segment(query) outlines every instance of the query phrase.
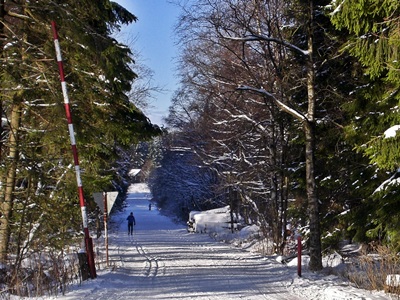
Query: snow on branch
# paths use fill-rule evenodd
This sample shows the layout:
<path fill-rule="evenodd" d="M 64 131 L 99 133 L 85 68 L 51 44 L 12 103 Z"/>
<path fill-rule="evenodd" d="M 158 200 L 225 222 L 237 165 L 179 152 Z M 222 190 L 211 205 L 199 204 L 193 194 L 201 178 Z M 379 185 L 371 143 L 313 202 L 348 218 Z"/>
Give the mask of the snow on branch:
<path fill-rule="evenodd" d="M 234 114 L 230 111 L 228 109 L 224 109 L 222 110 L 230 114 L 230 117 L 235 120 L 241 119 L 249 122 L 252 124 L 262 132 L 266 132 L 266 128 L 261 124 L 252 118 L 245 114 Z M 218 125 L 225 123 L 227 122 L 225 121 L 221 122 L 217 122 L 213 124 Z"/>
<path fill-rule="evenodd" d="M 296 52 L 305 56 L 309 55 L 309 51 L 308 50 L 304 50 L 300 48 L 295 45 L 288 42 L 284 40 L 276 38 L 258 34 L 253 34 L 242 37 L 234 37 L 224 36 L 224 38 L 236 41 L 240 41 L 244 42 L 251 41 L 261 41 L 274 42 L 274 43 L 282 45 Z"/>
<path fill-rule="evenodd" d="M 395 125 L 391 127 L 384 132 L 384 137 L 387 138 L 396 137 L 397 131 L 400 131 L 400 125 Z"/>
<path fill-rule="evenodd" d="M 280 109 L 288 113 L 297 119 L 303 122 L 308 120 L 307 119 L 307 118 L 299 112 L 290 107 L 279 100 L 271 93 L 267 91 L 264 89 L 258 89 L 253 87 L 247 86 L 242 85 L 237 88 L 239 90 L 248 91 L 252 91 L 269 97 L 273 99 L 273 100 Z"/>
<path fill-rule="evenodd" d="M 398 169 L 397 170 L 395 174 L 394 174 L 388 179 L 381 184 L 373 193 L 374 194 L 378 192 L 384 191 L 387 187 L 392 185 L 396 185 L 400 184 L 400 168 Z"/>
<path fill-rule="evenodd" d="M 341 1 L 341 4 L 340 2 L 338 6 L 337 4 L 337 7 L 328 15 L 332 16 L 336 14 L 342 10 L 343 3 L 346 1 Z M 332 5 L 328 5 L 327 7 L 332 7 Z"/>

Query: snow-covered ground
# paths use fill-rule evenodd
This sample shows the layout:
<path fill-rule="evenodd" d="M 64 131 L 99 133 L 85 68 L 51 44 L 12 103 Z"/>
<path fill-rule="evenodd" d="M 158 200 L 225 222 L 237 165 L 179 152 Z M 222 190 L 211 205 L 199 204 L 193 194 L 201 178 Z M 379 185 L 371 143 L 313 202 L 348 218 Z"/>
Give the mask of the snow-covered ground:
<path fill-rule="evenodd" d="M 265 257 L 233 246 L 229 244 L 215 241 L 206 234 L 189 233 L 184 225 L 177 225 L 153 207 L 149 212 L 150 193 L 144 184 L 136 184 L 130 187 L 126 211 L 112 214 L 109 229 L 109 250 L 110 266 L 97 269 L 97 278 L 72 287 L 63 297 L 41 299 L 63 299 L 67 300 L 78 299 L 190 299 L 277 299 L 294 300 L 298 299 L 339 300 L 370 299 L 398 299 L 396 295 L 392 297 L 382 292 L 373 292 L 357 289 L 333 276 L 328 276 L 303 270 L 302 277 L 297 277 L 297 267 L 293 265 L 284 265 L 277 262 L 276 257 Z M 127 217 L 130 212 L 134 213 L 136 220 L 135 232 L 132 237 L 127 234 Z M 99 238 L 96 242 L 104 258 L 104 248 Z"/>

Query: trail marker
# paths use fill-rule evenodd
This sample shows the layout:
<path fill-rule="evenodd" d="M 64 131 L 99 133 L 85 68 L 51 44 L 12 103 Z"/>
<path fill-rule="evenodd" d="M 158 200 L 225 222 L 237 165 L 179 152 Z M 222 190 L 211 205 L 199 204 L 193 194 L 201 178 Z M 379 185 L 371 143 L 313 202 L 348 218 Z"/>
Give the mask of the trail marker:
<path fill-rule="evenodd" d="M 103 212 L 104 220 L 105 238 L 106 260 L 106 265 L 109 266 L 108 244 L 108 215 L 110 212 L 113 206 L 118 195 L 118 192 L 106 192 L 102 193 L 98 192 L 99 193 L 93 193 L 93 196 L 96 203 Z"/>

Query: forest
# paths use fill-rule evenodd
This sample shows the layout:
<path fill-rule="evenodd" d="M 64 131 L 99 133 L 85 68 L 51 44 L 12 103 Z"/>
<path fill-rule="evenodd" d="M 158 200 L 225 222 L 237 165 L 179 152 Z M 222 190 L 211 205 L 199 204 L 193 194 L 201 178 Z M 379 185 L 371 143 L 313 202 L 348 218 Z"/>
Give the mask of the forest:
<path fill-rule="evenodd" d="M 152 193 L 159 206 L 185 220 L 191 210 L 202 210 L 227 205 L 245 217 L 246 223 L 260 225 L 265 235 L 273 238 L 275 247 L 270 252 L 281 252 L 290 226 L 299 230 L 307 239 L 311 270 L 322 270 L 321 255 L 335 248 L 343 240 L 384 245 L 395 251 L 400 250 L 398 178 L 400 174 L 399 159 L 399 88 L 400 4 L 396 1 L 362 1 L 356 0 L 334 1 L 278 1 L 194 0 L 187 2 L 176 28 L 177 39 L 182 50 L 179 60 L 180 85 L 174 95 L 167 119 L 169 131 L 162 139 L 163 157 L 149 178 Z"/>
<path fill-rule="evenodd" d="M 321 256 L 344 240 L 385 245 L 395 252 L 400 250 L 399 196 L 398 189 L 400 170 L 399 133 L 400 41 L 400 4 L 395 0 L 347 0 L 343 1 L 277 0 L 203 0 L 175 1 L 182 9 L 176 28 L 176 39 L 180 46 L 178 75 L 181 81 L 173 97 L 164 129 L 152 124 L 142 110 L 153 88 L 145 83 L 149 74 L 145 66 L 136 63 L 134 50 L 116 40 L 114 36 L 123 26 L 137 21 L 136 16 L 113 1 L 66 0 L 10 1 L 0 0 L 1 67 L 0 192 L 0 288 L 10 293 L 24 295 L 36 283 L 36 294 L 40 294 L 45 283 L 59 291 L 73 275 L 63 264 L 69 254 L 83 243 L 82 219 L 75 172 L 51 27 L 52 20 L 57 24 L 70 100 L 90 230 L 94 230 L 101 215 L 91 195 L 96 192 L 117 190 L 121 204 L 131 179 L 128 172 L 133 168 L 141 168 L 140 180 L 149 183 L 154 201 L 161 211 L 172 216 L 179 222 L 186 222 L 190 211 L 229 206 L 244 217 L 247 224 L 257 224 L 274 242 L 273 252 L 280 252 L 288 233 L 288 226 L 302 230 L 310 253 L 310 270 L 322 270 Z M 49 277 L 58 281 L 50 285 Z"/>

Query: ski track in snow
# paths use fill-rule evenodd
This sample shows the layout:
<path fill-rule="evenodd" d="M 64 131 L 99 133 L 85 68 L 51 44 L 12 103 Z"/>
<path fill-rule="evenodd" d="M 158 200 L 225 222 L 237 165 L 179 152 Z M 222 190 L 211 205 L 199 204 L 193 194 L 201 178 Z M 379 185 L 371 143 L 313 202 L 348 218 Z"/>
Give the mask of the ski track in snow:
<path fill-rule="evenodd" d="M 168 218 L 159 214 L 156 209 L 148 210 L 150 195 L 141 189 L 137 193 L 132 187 L 127 202 L 128 206 L 124 212 L 118 212 L 111 216 L 109 228 L 109 267 L 102 266 L 97 272 L 97 278 L 72 287 L 64 296 L 52 297 L 42 299 L 62 299 L 66 300 L 87 299 L 110 299 L 114 300 L 123 299 L 188 299 L 192 300 L 215 299 L 263 299 L 272 300 L 285 299 L 289 300 L 308 299 L 346 300 L 361 299 L 391 299 L 382 293 L 372 294 L 368 291 L 353 289 L 340 283 L 332 284 L 336 279 L 326 276 L 308 274 L 300 278 L 296 275 L 298 269 L 277 263 L 273 257 L 263 257 L 224 243 L 216 242 L 207 235 L 189 233 L 184 226 L 175 224 Z M 133 236 L 128 235 L 126 218 L 132 210 L 137 221 Z M 101 256 L 105 258 L 104 239 L 94 239 L 95 247 L 99 247 Z"/>

